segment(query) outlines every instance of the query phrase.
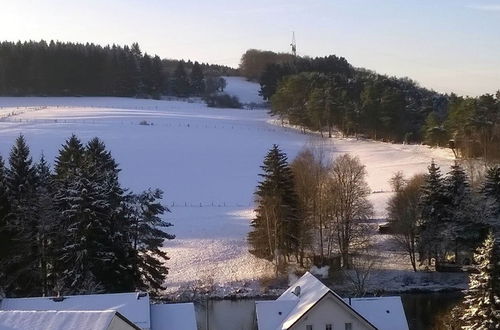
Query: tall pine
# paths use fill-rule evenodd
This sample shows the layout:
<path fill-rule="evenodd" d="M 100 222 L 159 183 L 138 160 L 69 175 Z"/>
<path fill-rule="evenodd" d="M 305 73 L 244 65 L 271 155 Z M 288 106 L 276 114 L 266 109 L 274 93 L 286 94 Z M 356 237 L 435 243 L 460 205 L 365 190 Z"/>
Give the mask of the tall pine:
<path fill-rule="evenodd" d="M 447 229 L 449 217 L 448 212 L 448 200 L 444 185 L 444 180 L 439 168 L 433 160 L 428 168 L 428 173 L 425 178 L 425 182 L 422 188 L 420 205 L 421 209 L 421 217 L 419 225 L 418 246 L 420 260 L 422 263 L 426 257 L 429 260 L 434 257 L 438 263 L 444 257 L 449 239 Z"/>
<path fill-rule="evenodd" d="M 168 270 L 165 263 L 169 258 L 163 249 L 164 241 L 175 238 L 175 236 L 167 233 L 164 229 L 173 225 L 161 219 L 161 216 L 166 212 L 170 212 L 168 208 L 161 204 L 162 194 L 161 190 L 157 189 L 155 190 L 148 190 L 138 194 L 130 194 L 126 196 L 125 203 L 127 211 L 126 213 L 129 229 L 128 233 L 133 253 L 132 255 L 134 268 L 135 287 L 139 290 L 150 290 L 151 293 L 156 294 L 161 290 L 165 289 L 164 284 Z"/>
<path fill-rule="evenodd" d="M 6 172 L 6 181 L 8 194 L 11 204 L 11 211 L 7 223 L 9 229 L 12 236 L 12 251 L 10 264 L 7 268 L 7 289 L 10 294 L 18 296 L 21 295 L 41 295 L 40 282 L 40 276 L 38 258 L 40 252 L 38 244 L 38 229 L 37 200 L 36 190 L 37 182 L 36 169 L 32 161 L 29 148 L 23 136 L 22 135 L 17 138 L 9 156 L 9 167 Z"/>
<path fill-rule="evenodd" d="M 265 157 L 262 167 L 263 173 L 258 175 L 263 179 L 259 183 L 255 195 L 257 204 L 256 215 L 251 224 L 252 229 L 248 236 L 251 253 L 258 257 L 273 261 L 279 272 L 289 256 L 298 254 L 300 225 L 299 204 L 294 185 L 293 175 L 288 163 L 286 154 L 281 151 L 276 144 L 274 145 Z"/>
<path fill-rule="evenodd" d="M 5 174 L 5 168 L 4 161 L 0 155 L 0 294 L 5 291 L 6 288 L 4 286 L 6 282 L 5 276 L 7 275 L 5 271 L 10 260 L 11 256 L 11 249 L 13 245 L 12 239 L 11 230 L 8 226 L 8 216 L 10 212 L 10 201 L 9 203 L 7 188 Z"/>
<path fill-rule="evenodd" d="M 177 66 L 174 72 L 173 80 L 172 84 L 172 88 L 175 96 L 181 97 L 185 97 L 190 95 L 191 89 L 190 83 L 185 69 L 182 61 L 180 61 Z"/>
<path fill-rule="evenodd" d="M 500 238 L 500 166 L 496 165 L 488 169 L 486 174 L 485 181 L 482 188 L 482 193 L 485 197 L 490 215 L 490 222 L 495 231 L 497 238 Z"/>
<path fill-rule="evenodd" d="M 460 251 L 473 251 L 484 238 L 487 231 L 485 224 L 481 222 L 485 216 L 478 199 L 471 190 L 466 173 L 456 161 L 451 167 L 451 170 L 444 181 L 444 186 L 448 208 L 447 213 L 449 217 L 447 225 L 443 229 L 443 237 L 447 238 L 448 250 L 454 252 L 456 262 L 459 262 L 458 255 Z"/>
<path fill-rule="evenodd" d="M 192 93 L 197 96 L 198 96 L 202 95 L 205 90 L 204 75 L 200 64 L 196 61 L 197 62 L 194 62 L 190 76 L 191 86 Z"/>
<path fill-rule="evenodd" d="M 483 244 L 478 249 L 474 257 L 477 267 L 478 273 L 471 273 L 469 281 L 469 291 L 465 298 L 465 310 L 461 318 L 464 329 L 482 329 L 487 330 L 500 329 L 500 260 L 499 256 L 498 243 L 496 243 L 494 235 L 490 232 Z"/>

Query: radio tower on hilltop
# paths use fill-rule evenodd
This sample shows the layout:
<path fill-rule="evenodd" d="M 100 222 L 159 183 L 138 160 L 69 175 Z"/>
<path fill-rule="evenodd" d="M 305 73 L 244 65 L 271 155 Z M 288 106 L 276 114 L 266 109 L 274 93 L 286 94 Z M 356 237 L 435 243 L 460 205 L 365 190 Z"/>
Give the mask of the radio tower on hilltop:
<path fill-rule="evenodd" d="M 296 45 L 295 34 L 293 31 L 292 37 L 292 41 L 290 45 L 292 50 L 292 54 L 296 57 L 297 56 L 296 51 Z"/>

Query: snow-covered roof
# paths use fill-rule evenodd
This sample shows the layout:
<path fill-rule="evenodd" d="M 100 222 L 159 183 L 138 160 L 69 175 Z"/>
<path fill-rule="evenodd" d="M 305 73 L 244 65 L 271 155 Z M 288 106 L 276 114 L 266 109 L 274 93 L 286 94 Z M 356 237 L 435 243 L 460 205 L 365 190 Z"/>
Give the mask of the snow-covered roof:
<path fill-rule="evenodd" d="M 150 303 L 148 293 L 118 293 L 116 294 L 106 294 L 84 295 L 66 296 L 61 299 L 54 299 L 54 297 L 20 298 L 5 298 L 0 301 L 0 310 L 9 311 L 84 311 L 94 311 L 113 310 L 117 311 L 130 321 L 140 328 L 145 329 L 150 329 Z"/>
<path fill-rule="evenodd" d="M 306 272 L 303 276 L 283 293 L 276 301 L 286 301 L 284 300 L 295 302 L 295 305 L 287 316 L 283 321 L 279 329 L 287 329 L 300 319 L 304 313 L 305 313 L 328 292 L 333 292 L 320 281 L 315 276 L 308 272 Z M 294 292 L 298 286 L 300 289 L 300 293 L 298 297 Z"/>
<path fill-rule="evenodd" d="M 151 305 L 151 328 L 154 330 L 197 330 L 195 311 L 193 303 L 180 303 L 176 304 L 159 304 Z"/>
<path fill-rule="evenodd" d="M 356 298 L 350 299 L 350 306 L 380 330 L 408 330 L 408 325 L 400 296 L 393 296 L 391 297 Z M 345 302 L 349 304 L 349 299 L 344 299 Z"/>
<path fill-rule="evenodd" d="M 335 299 L 362 322 L 379 330 L 408 329 L 406 319 L 400 297 L 366 298 L 351 299 L 351 305 L 348 299 L 343 299 L 318 280 L 318 279 L 307 271 L 300 279 L 291 286 L 278 298 L 274 301 L 260 301 L 256 302 L 257 321 L 260 330 L 287 330 L 297 322 L 317 303 L 327 295 L 331 296 Z"/>
<path fill-rule="evenodd" d="M 92 329 L 95 330 L 107 330 L 113 319 L 118 315 L 116 311 L 0 311 L 0 330 L 33 329 L 68 330 Z"/>
<path fill-rule="evenodd" d="M 281 329 L 281 325 L 285 316 L 289 315 L 291 310 L 296 306 L 297 302 L 293 300 L 277 300 L 273 301 L 256 301 L 256 309 L 257 321 L 259 325 L 259 328 L 264 330 L 271 329 Z"/>

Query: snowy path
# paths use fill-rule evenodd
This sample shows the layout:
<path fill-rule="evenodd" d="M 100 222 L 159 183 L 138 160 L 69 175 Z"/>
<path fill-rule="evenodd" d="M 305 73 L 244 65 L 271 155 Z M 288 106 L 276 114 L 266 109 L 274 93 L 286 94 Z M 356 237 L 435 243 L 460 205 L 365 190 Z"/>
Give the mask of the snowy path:
<path fill-rule="evenodd" d="M 175 225 L 169 230 L 178 237 L 165 245 L 171 259 L 168 264 L 171 269 L 167 284 L 172 290 L 196 280 L 212 277 L 216 282 L 253 281 L 271 271 L 267 262 L 255 258 L 248 253 L 245 239 L 252 213 L 253 194 L 257 181 L 262 159 L 274 142 L 279 145 L 291 159 L 307 144 L 322 144 L 332 157 L 347 152 L 358 155 L 368 169 L 370 186 L 373 191 L 384 191 L 370 196 L 380 217 L 385 214 L 385 202 L 390 195 L 388 181 L 394 172 L 401 170 L 408 176 L 425 170 L 431 159 L 435 158 L 446 172 L 452 155 L 442 150 L 433 150 L 423 146 L 407 146 L 350 139 L 333 139 L 326 142 L 314 135 L 304 135 L 295 130 L 270 124 L 268 115 L 262 110 L 207 109 L 202 103 L 99 97 L 65 98 L 0 98 L 0 115 L 15 111 L 19 114 L 0 119 L 0 153 L 5 159 L 16 137 L 21 133 L 26 136 L 35 159 L 43 152 L 48 159 L 53 159 L 64 140 L 74 133 L 85 141 L 95 136 L 103 138 L 122 168 L 121 180 L 124 186 L 136 190 L 157 187 L 165 191 L 165 202 L 173 211 L 165 217 Z M 20 111 L 25 107 L 37 107 L 37 111 Z M 138 125 L 144 120 L 153 125 Z"/>

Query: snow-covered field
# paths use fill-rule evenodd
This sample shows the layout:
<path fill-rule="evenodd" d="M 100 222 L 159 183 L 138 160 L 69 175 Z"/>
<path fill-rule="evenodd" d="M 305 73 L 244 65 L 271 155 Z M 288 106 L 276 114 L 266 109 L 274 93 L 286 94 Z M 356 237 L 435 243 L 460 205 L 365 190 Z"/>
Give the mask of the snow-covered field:
<path fill-rule="evenodd" d="M 305 146 L 322 144 L 330 156 L 348 152 L 359 156 L 368 169 L 368 180 L 373 192 L 371 199 L 375 204 L 378 217 L 384 215 L 386 199 L 390 196 L 388 180 L 395 171 L 402 170 L 407 176 L 424 171 L 433 157 L 446 170 L 453 156 L 445 150 L 434 150 L 420 145 L 400 145 L 351 139 L 322 140 L 316 135 L 305 135 L 293 129 L 274 125 L 264 110 L 211 109 L 196 102 L 142 100 L 136 99 L 100 97 L 79 97 L 44 98 L 36 97 L 14 98 L 0 98 L 0 153 L 5 159 L 16 137 L 22 133 L 28 139 L 35 160 L 43 152 L 48 159 L 53 159 L 62 143 L 74 132 L 84 141 L 96 136 L 103 139 L 122 168 L 122 184 L 134 190 L 158 187 L 165 191 L 165 202 L 173 212 L 165 217 L 175 225 L 168 230 L 178 236 L 175 240 L 167 242 L 165 246 L 171 258 L 168 265 L 171 269 L 167 284 L 171 291 L 196 281 L 212 279 L 217 283 L 223 284 L 228 282 L 255 283 L 257 279 L 271 272 L 270 266 L 264 261 L 256 259 L 247 252 L 246 237 L 252 215 L 253 193 L 258 180 L 259 167 L 266 153 L 273 144 L 278 144 L 292 158 Z M 236 95 L 246 102 L 258 102 L 258 86 L 238 78 L 229 78 L 227 91 Z M 142 121 L 146 121 L 151 125 L 138 125 Z"/>

